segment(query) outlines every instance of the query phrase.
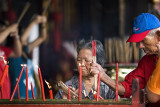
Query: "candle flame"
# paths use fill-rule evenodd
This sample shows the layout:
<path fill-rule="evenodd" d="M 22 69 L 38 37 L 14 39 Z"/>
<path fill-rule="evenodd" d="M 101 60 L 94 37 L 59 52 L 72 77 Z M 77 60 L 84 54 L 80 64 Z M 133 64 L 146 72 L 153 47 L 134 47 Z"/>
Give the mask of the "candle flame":
<path fill-rule="evenodd" d="M 0 56 L 3 60 L 6 65 L 7 63 L 7 61 L 6 61 L 4 56 Z"/>
<path fill-rule="evenodd" d="M 92 89 L 91 88 L 91 92 L 94 94 L 98 93 Z"/>
<path fill-rule="evenodd" d="M 21 66 L 27 66 L 27 64 L 21 64 Z"/>
<path fill-rule="evenodd" d="M 38 65 L 34 65 L 38 68 L 40 67 Z"/>
<path fill-rule="evenodd" d="M 45 79 L 45 82 L 50 90 L 52 87 L 51 85 L 50 87 L 49 81 L 48 83 Z"/>
<path fill-rule="evenodd" d="M 79 63 L 79 66 L 81 66 L 81 63 Z"/>

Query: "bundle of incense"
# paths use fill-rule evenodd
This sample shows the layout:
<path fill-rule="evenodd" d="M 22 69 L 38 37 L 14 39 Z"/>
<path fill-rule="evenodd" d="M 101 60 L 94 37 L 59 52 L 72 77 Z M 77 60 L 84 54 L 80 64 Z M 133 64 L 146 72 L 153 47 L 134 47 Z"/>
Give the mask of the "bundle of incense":
<path fill-rule="evenodd" d="M 95 63 L 96 61 L 96 41 L 92 40 L 92 49 L 93 59 Z M 94 90 L 97 91 L 97 81 L 98 75 L 96 75 L 98 74 L 94 75 Z"/>
<path fill-rule="evenodd" d="M 63 90 L 64 93 L 68 94 L 68 87 L 61 81 L 60 80 L 57 84 L 58 87 L 62 90 Z M 71 97 L 74 96 L 76 97 L 74 98 L 78 98 L 78 95 L 74 92 L 71 90 L 70 91 Z"/>

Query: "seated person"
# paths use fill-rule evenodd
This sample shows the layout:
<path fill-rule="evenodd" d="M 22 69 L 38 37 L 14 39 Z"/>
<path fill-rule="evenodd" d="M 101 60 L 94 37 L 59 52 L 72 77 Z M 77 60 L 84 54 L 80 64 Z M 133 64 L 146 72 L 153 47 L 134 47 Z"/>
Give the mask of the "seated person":
<path fill-rule="evenodd" d="M 160 82 L 159 84 L 160 80 L 160 59 L 159 57 L 156 65 L 156 68 L 154 70 L 147 83 L 146 89 L 147 95 L 148 100 L 152 103 L 155 103 L 159 101 L 160 99 Z M 159 50 L 159 54 L 158 57 L 160 54 L 160 44 L 157 44 L 158 50 Z"/>
<path fill-rule="evenodd" d="M 102 67 L 103 67 L 106 60 L 105 59 L 105 53 L 103 47 L 103 46 L 100 41 L 96 40 L 96 51 L 97 63 L 95 62 L 93 62 L 92 47 L 92 41 L 87 41 L 81 40 L 79 44 L 77 50 L 78 55 L 77 58 L 77 67 L 79 63 L 80 63 L 82 67 L 82 98 L 83 100 L 86 96 L 83 95 L 86 94 L 89 99 L 94 99 L 94 93 L 93 95 L 92 90 L 94 90 L 94 75 L 99 73 L 100 72 L 104 71 Z M 104 83 L 101 80 L 100 85 L 100 96 L 104 98 L 105 99 L 114 99 L 115 97 L 115 92 L 111 89 Z M 71 87 L 71 91 L 72 90 L 76 93 L 78 92 L 79 84 L 79 76 L 73 76 L 70 80 L 65 83 L 67 85 Z M 55 97 L 55 99 L 66 99 L 67 97 L 67 95 L 60 90 L 59 90 Z M 85 89 L 85 93 L 84 92 Z M 101 75 L 102 77 L 102 74 Z"/>

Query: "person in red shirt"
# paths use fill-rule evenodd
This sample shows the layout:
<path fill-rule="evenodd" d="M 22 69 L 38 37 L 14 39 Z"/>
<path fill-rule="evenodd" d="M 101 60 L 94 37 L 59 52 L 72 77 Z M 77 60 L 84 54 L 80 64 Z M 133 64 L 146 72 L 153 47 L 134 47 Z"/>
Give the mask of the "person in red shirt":
<path fill-rule="evenodd" d="M 144 49 L 143 50 L 146 54 L 139 62 L 137 68 L 131 72 L 126 76 L 124 81 L 118 83 L 119 87 L 118 92 L 121 97 L 129 98 L 132 94 L 132 81 L 134 78 L 138 78 L 139 80 L 140 89 L 144 89 L 146 86 L 148 80 L 154 70 L 155 69 L 158 57 L 158 53 L 159 53 L 157 46 L 160 42 L 160 23 L 157 17 L 149 13 L 142 13 L 134 20 L 133 27 L 133 33 L 129 38 L 127 41 L 128 42 L 137 42 L 139 46 L 140 49 Z M 115 90 L 116 88 L 116 81 L 110 78 L 98 64 L 94 63 L 93 62 L 91 66 L 93 66 L 101 72 L 101 80 L 113 89 Z M 160 106 L 160 102 L 156 103 L 150 103 L 149 106 Z M 92 74 L 96 74 L 97 73 L 96 70 L 92 69 L 91 70 Z"/>
<path fill-rule="evenodd" d="M 21 45 L 18 34 L 18 24 L 13 24 L 7 27 L 6 26 L 4 23 L 3 24 L 1 20 L 0 27 L 0 53 L 1 58 L 0 61 L 0 77 L 1 79 L 4 70 L 5 64 L 2 57 L 6 58 L 4 59 L 7 60 L 7 58 L 12 57 L 17 57 L 21 56 L 22 52 Z M 7 76 L 6 77 L 3 84 L 1 88 L 0 97 L 0 99 L 8 99 L 10 98 L 11 90 L 9 75 Z M 2 44 L 6 39 L 9 35 L 13 37 L 14 41 L 13 45 L 13 49 L 10 48 L 2 45 Z M 2 97 L 1 95 L 2 92 Z"/>

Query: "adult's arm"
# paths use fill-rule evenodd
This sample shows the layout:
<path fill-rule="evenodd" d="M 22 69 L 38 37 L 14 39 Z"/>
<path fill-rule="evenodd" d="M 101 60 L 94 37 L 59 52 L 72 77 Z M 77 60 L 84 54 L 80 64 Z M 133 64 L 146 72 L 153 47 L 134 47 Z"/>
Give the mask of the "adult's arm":
<path fill-rule="evenodd" d="M 41 24 L 40 35 L 37 39 L 28 45 L 29 47 L 29 53 L 32 52 L 32 51 L 35 47 L 40 45 L 41 44 L 46 40 L 47 36 L 46 22 L 47 21 L 44 22 Z M 44 16 L 44 18 L 45 18 L 45 17 Z"/>
<path fill-rule="evenodd" d="M 4 42 L 4 41 L 8 36 L 9 34 L 15 32 L 17 30 L 18 24 L 14 23 L 16 24 L 13 24 L 9 26 L 5 29 L 0 32 L 0 44 Z"/>
<path fill-rule="evenodd" d="M 100 72 L 101 76 L 100 74 L 101 78 L 101 81 L 108 85 L 109 87 L 115 91 L 116 89 L 116 81 L 112 79 L 105 73 L 103 68 L 101 67 L 102 66 L 97 63 L 93 62 L 91 65 L 90 70 L 91 68 L 90 73 L 91 71 L 92 75 L 94 75 Z M 124 95 L 126 91 L 124 86 L 120 83 L 118 83 L 119 90 L 118 91 L 119 95 Z"/>
<path fill-rule="evenodd" d="M 132 92 L 132 79 L 137 78 L 139 79 L 140 83 L 140 89 L 144 89 L 145 88 L 144 69 L 144 64 L 143 64 L 146 60 L 145 61 L 146 57 L 145 59 L 146 56 L 144 56 L 140 61 L 137 68 L 129 73 L 125 78 L 125 80 L 118 83 L 118 88 L 119 86 L 118 92 L 121 97 L 129 98 L 131 96 Z M 112 79 L 105 73 L 103 68 L 98 64 L 94 62 L 91 64 L 92 68 L 91 66 L 91 71 L 93 75 L 97 74 L 99 71 L 101 74 L 101 81 L 102 81 L 111 88 L 115 91 L 116 89 L 116 81 Z"/>
<path fill-rule="evenodd" d="M 23 45 L 27 45 L 28 44 L 28 40 L 27 42 L 29 35 L 29 34 L 31 30 L 34 25 L 39 24 L 43 22 L 46 22 L 46 20 L 45 16 L 41 16 L 39 15 L 37 16 L 32 20 L 28 26 L 24 31 L 21 37 L 22 46 Z"/>

